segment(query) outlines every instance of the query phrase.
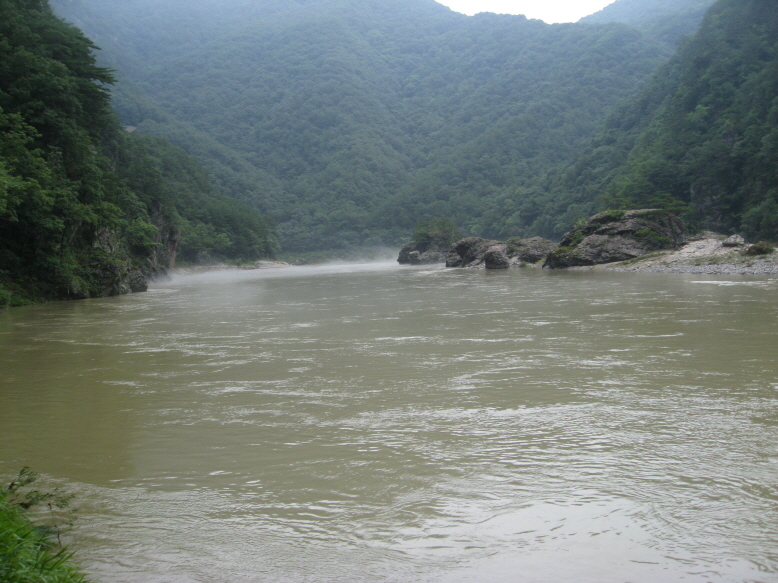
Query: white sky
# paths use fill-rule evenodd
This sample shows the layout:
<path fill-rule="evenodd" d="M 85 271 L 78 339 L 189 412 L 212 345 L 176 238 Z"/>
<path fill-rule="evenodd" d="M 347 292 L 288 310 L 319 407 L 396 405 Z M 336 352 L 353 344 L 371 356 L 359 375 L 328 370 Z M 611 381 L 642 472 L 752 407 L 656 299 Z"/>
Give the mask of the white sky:
<path fill-rule="evenodd" d="M 598 11 L 613 2 L 615 0 L 435 0 L 457 12 L 471 15 L 481 12 L 492 12 L 500 14 L 523 14 L 530 18 L 540 19 L 548 23 L 574 22 L 583 17 Z"/>

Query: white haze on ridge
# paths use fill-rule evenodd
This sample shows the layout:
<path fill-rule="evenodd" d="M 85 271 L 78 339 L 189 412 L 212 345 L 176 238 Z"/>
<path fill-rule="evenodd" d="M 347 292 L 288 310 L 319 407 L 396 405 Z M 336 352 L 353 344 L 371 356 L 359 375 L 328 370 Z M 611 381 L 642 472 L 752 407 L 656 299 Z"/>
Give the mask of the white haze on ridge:
<path fill-rule="evenodd" d="M 613 3 L 613 0 L 436 0 L 441 4 L 447 6 L 453 10 L 464 14 L 471 15 L 482 12 L 491 12 L 501 14 L 523 14 L 529 18 L 542 20 L 548 23 L 555 23 L 574 22 L 585 16 L 592 14 Z"/>

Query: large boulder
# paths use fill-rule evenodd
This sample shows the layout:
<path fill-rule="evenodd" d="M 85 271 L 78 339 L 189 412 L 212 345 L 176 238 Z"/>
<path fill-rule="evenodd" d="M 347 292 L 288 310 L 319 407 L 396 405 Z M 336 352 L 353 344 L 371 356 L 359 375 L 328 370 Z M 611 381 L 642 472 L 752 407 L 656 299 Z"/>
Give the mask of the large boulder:
<path fill-rule="evenodd" d="M 563 237 L 558 248 L 548 255 L 543 266 L 549 268 L 562 268 L 578 266 L 588 266 L 632 259 L 656 250 L 676 248 L 682 241 L 685 229 L 681 220 L 672 213 L 656 209 L 644 209 L 628 211 L 608 211 L 595 215 L 582 225 L 577 226 Z"/>
<path fill-rule="evenodd" d="M 735 234 L 722 241 L 722 247 L 743 247 L 745 244 L 745 239 L 741 235 Z"/>
<path fill-rule="evenodd" d="M 485 253 L 483 259 L 484 265 L 486 269 L 507 269 L 510 265 L 510 260 L 508 256 L 508 245 L 504 244 L 500 244 L 489 247 Z"/>
<path fill-rule="evenodd" d="M 502 242 L 494 240 L 489 240 L 478 237 L 469 237 L 457 241 L 452 247 L 446 260 L 446 267 L 474 267 L 481 266 L 484 262 L 485 255 L 489 249 L 495 246 L 506 246 Z"/>
<path fill-rule="evenodd" d="M 447 254 L 438 248 L 434 246 L 429 247 L 415 242 L 404 245 L 400 251 L 397 262 L 401 264 L 420 265 L 440 263 L 446 262 Z"/>
<path fill-rule="evenodd" d="M 546 256 L 557 248 L 557 244 L 547 239 L 540 237 L 527 238 L 529 239 L 517 238 L 512 238 L 507 240 L 507 252 L 512 264 L 518 264 L 522 263 L 535 264 L 543 260 Z"/>

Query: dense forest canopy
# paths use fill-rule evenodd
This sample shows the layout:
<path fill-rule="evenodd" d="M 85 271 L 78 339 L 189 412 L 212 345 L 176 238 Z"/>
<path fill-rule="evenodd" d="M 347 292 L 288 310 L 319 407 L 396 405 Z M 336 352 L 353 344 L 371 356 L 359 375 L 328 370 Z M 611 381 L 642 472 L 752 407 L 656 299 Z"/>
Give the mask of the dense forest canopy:
<path fill-rule="evenodd" d="M 653 76 L 644 91 L 620 105 L 588 148 L 574 164 L 555 174 L 537 203 L 550 205 L 552 217 L 572 208 L 586 213 L 603 204 L 628 208 L 654 205 L 659 198 L 690 207 L 686 217 L 695 226 L 729 232 L 740 232 L 752 239 L 778 239 L 778 54 L 778 4 L 769 0 L 719 0 L 708 12 L 698 33 L 681 46 L 676 55 Z"/>
<path fill-rule="evenodd" d="M 577 220 L 606 206 L 631 207 L 659 204 L 684 210 L 692 224 L 764 238 L 778 237 L 778 185 L 776 181 L 776 3 L 765 0 L 618 1 L 578 24 L 551 25 L 517 16 L 482 14 L 468 18 L 429 0 L 191 0 L 52 0 L 58 13 L 83 28 L 91 39 L 53 15 L 47 1 L 0 0 L 0 129 L 0 277 L 5 288 L 39 286 L 42 295 L 83 297 L 106 292 L 101 273 L 132 268 L 152 273 L 177 257 L 190 261 L 268 257 L 278 250 L 274 227 L 258 210 L 275 220 L 282 245 L 289 252 L 399 244 L 409 239 L 417 222 L 446 216 L 466 235 L 559 237 Z"/>
<path fill-rule="evenodd" d="M 74 27 L 56 17 L 45 0 L 0 0 L 0 304 L 21 302 L 26 298 L 90 297 L 116 291 L 116 279 L 133 271 L 152 275 L 169 265 L 180 241 L 180 253 L 220 252 L 225 256 L 259 257 L 274 252 L 274 232 L 268 221 L 235 200 L 216 193 L 207 176 L 196 161 L 164 140 L 153 140 L 125 132 L 111 111 L 109 85 L 114 81 L 110 71 L 95 64 L 94 44 Z M 209 247 L 207 238 L 216 233 L 219 245 Z"/>
<path fill-rule="evenodd" d="M 657 35 L 611 19 L 605 23 L 552 25 L 518 16 L 483 14 L 468 18 L 430 0 L 371 0 L 247 1 L 55 0 L 58 13 L 82 27 L 104 50 L 104 62 L 120 70 L 113 102 L 123 123 L 146 133 L 166 136 L 205 164 L 220 190 L 269 214 L 277 221 L 282 246 L 290 251 L 398 243 L 409 237 L 418 219 L 448 215 L 469 234 L 495 236 L 537 234 L 556 236 L 567 230 L 563 220 L 545 220 L 543 208 L 530 208 L 523 203 L 543 188 L 549 170 L 574 159 L 617 104 L 640 90 L 651 73 L 671 56 L 678 35 L 697 26 L 700 0 L 681 0 L 651 13 L 650 18 L 673 15 L 683 30 Z"/>

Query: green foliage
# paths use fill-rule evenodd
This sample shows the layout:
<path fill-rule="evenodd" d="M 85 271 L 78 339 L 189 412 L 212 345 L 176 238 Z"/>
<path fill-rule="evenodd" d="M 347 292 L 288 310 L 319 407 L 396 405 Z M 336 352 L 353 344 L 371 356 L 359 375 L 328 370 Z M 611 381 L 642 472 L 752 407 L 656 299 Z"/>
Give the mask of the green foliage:
<path fill-rule="evenodd" d="M 0 286 L 0 309 L 8 307 L 11 302 L 12 298 L 12 293 L 1 285 Z"/>
<path fill-rule="evenodd" d="M 674 45 L 679 37 L 694 33 L 708 8 L 713 4 L 716 0 L 653 0 L 649 2 L 642 0 L 617 0 L 600 11 L 582 19 L 581 22 L 593 23 L 620 22 L 631 24 L 652 35 Z"/>
<path fill-rule="evenodd" d="M 573 164 L 553 170 L 548 177 L 548 193 L 533 195 L 542 211 L 534 226 L 537 230 L 556 229 L 555 218 L 570 215 L 572 209 L 588 208 L 595 212 L 600 205 L 623 209 L 652 208 L 681 215 L 689 227 L 742 233 L 750 239 L 778 237 L 778 210 L 776 206 L 778 151 L 778 107 L 774 99 L 778 89 L 778 5 L 764 0 L 718 0 L 708 12 L 697 34 L 680 45 L 676 55 L 656 72 L 642 92 L 618 105 L 592 142 Z"/>
<path fill-rule="evenodd" d="M 501 237 L 536 235 L 557 238 L 576 220 L 608 207 L 617 210 L 647 208 L 681 214 L 688 225 L 741 232 L 752 238 L 775 238 L 778 227 L 775 168 L 778 154 L 775 2 L 764 0 L 620 0 L 578 25 L 549 26 L 517 16 L 483 14 L 468 18 L 423 0 L 348 0 L 223 2 L 217 7 L 204 1 L 160 3 L 149 0 L 57 0 L 57 7 L 106 41 L 106 61 L 121 67 L 124 76 L 113 96 L 123 122 L 147 133 L 166 136 L 205 164 L 221 191 L 271 215 L 278 226 L 278 237 L 290 253 L 406 241 L 419 217 L 447 216 L 471 235 Z M 199 217 L 181 217 L 177 228 L 189 234 L 188 257 L 228 255 L 240 246 L 230 228 Z M 5 206 L 12 208 L 23 183 L 5 180 L 0 166 L 0 192 L 7 181 Z M 692 33 L 711 4 L 698 34 L 679 43 L 675 56 L 667 63 L 681 35 Z"/>
<path fill-rule="evenodd" d="M 546 174 L 557 165 L 572 161 L 616 103 L 641 88 L 647 76 L 672 52 L 671 46 L 620 23 L 552 26 L 518 16 L 485 14 L 467 18 L 429 0 L 349 0 L 220 2 L 217 9 L 206 2 L 152 2 L 148 0 L 56 1 L 60 12 L 85 24 L 89 33 L 106 40 L 105 61 L 123 70 L 114 103 L 123 122 L 147 133 L 165 136 L 206 165 L 220 190 L 272 215 L 285 250 L 292 252 L 399 243 L 409 237 L 419 217 L 448 216 L 470 234 L 499 237 L 565 232 L 575 217 L 591 215 L 598 205 L 590 198 L 569 211 L 550 200 Z"/>
<path fill-rule="evenodd" d="M 7 583 L 80 583 L 85 581 L 85 577 L 71 561 L 72 555 L 53 540 L 59 538 L 62 527 L 72 524 L 72 518 L 56 518 L 48 524 L 33 524 L 26 511 L 37 506 L 46 507 L 52 516 L 56 510 L 67 509 L 73 497 L 57 489 L 51 492 L 25 489 L 37 479 L 37 475 L 25 467 L 8 487 L 0 489 L 0 581 Z"/>
<path fill-rule="evenodd" d="M 757 240 L 767 238 L 775 238 L 778 233 L 778 204 L 775 199 L 778 191 L 772 190 L 765 195 L 763 200 L 757 202 L 743 213 L 741 224 L 743 234 L 751 240 Z"/>
<path fill-rule="evenodd" d="M 120 266 L 165 263 L 153 258 L 167 242 L 175 241 L 175 231 L 161 231 L 182 216 L 213 213 L 219 220 L 230 214 L 237 218 L 214 226 L 235 239 L 234 256 L 252 257 L 272 255 L 276 244 L 271 224 L 255 212 L 216 193 L 203 168 L 181 151 L 126 136 L 111 111 L 108 85 L 114 81 L 108 69 L 97 66 L 93 51 L 97 48 L 79 30 L 56 17 L 45 0 L 0 0 L 0 269 L 3 281 L 21 294 L 0 293 L 0 305 L 24 302 L 24 296 L 34 299 L 88 297 L 103 293 L 102 273 Z M 209 216 L 197 217 L 201 223 L 211 225 Z M 160 168 L 159 158 L 169 165 Z"/>
<path fill-rule="evenodd" d="M 745 251 L 745 255 L 754 256 L 771 254 L 775 252 L 775 245 L 769 242 L 765 241 L 761 241 L 749 246 Z"/>
<path fill-rule="evenodd" d="M 116 171 L 119 177 L 126 179 L 128 185 L 144 204 L 149 215 L 165 217 L 160 226 L 153 226 L 137 221 L 128 223 L 125 234 L 138 251 L 148 252 L 158 243 L 160 230 L 164 229 L 172 240 L 178 241 L 178 256 L 186 262 L 208 261 L 212 259 L 249 260 L 273 257 L 278 250 L 275 229 L 271 222 L 246 204 L 219 193 L 204 168 L 182 149 L 170 144 L 167 140 L 134 132 L 126 136 L 119 154 Z"/>
<path fill-rule="evenodd" d="M 661 235 L 654 230 L 647 227 L 648 228 L 641 229 L 635 232 L 635 240 L 646 243 L 656 247 L 663 247 L 671 245 L 671 241 L 668 237 Z"/>
<path fill-rule="evenodd" d="M 445 217 L 436 217 L 425 220 L 419 221 L 416 226 L 411 240 L 420 245 L 422 252 L 432 247 L 436 247 L 440 249 L 446 249 L 463 236 L 457 225 L 450 219 Z"/>
<path fill-rule="evenodd" d="M 577 229 L 570 238 L 568 247 L 576 247 L 584 240 L 585 236 L 583 232 Z"/>

